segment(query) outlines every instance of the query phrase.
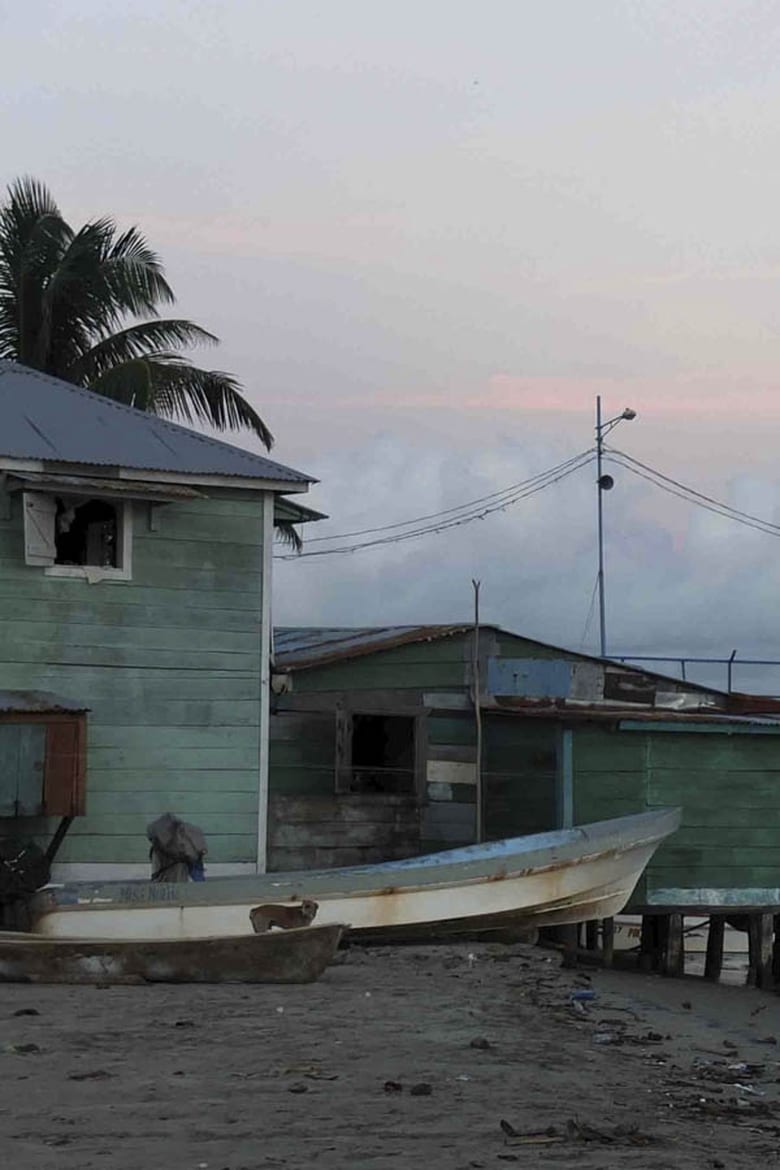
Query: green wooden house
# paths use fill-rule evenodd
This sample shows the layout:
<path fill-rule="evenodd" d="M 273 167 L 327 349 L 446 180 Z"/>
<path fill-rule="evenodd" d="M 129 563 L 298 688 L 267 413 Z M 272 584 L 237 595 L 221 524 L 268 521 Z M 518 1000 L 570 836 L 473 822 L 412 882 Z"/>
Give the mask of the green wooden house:
<path fill-rule="evenodd" d="M 168 810 L 200 825 L 208 837 L 210 873 L 239 872 L 265 868 L 271 565 L 274 524 L 318 517 L 294 499 L 309 488 L 310 477 L 249 452 L 9 362 L 0 363 L 0 838 L 31 834 L 45 844 L 62 818 L 76 816 L 59 850 L 54 876 L 78 878 L 148 875 L 147 823 Z"/>
<path fill-rule="evenodd" d="M 478 642 L 470 625 L 352 629 L 288 629 L 276 630 L 271 729 L 269 868 L 278 869 L 367 862 L 464 844 L 477 837 L 477 793 L 481 790 L 486 838 L 526 834 L 671 805 L 683 807 L 683 827 L 656 855 L 635 896 L 635 906 L 780 905 L 780 724 L 777 701 L 724 692 L 542 644 L 491 626 L 480 627 Z"/>

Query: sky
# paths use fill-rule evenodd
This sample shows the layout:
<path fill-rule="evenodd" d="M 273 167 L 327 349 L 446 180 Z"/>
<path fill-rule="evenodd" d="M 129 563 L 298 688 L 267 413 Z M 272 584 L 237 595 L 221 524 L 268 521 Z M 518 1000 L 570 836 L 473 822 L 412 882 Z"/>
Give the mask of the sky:
<path fill-rule="evenodd" d="M 3 145 L 0 186 L 25 173 L 47 182 L 71 223 L 110 213 L 123 226 L 137 223 L 163 258 L 182 314 L 220 335 L 220 350 L 195 356 L 236 375 L 276 436 L 273 456 L 317 478 L 307 502 L 332 517 L 304 533 L 311 537 L 389 524 L 460 504 L 536 474 L 591 446 L 597 393 L 609 418 L 629 404 L 638 413 L 609 439 L 636 458 L 735 507 L 780 523 L 780 484 L 776 456 L 780 427 L 780 12 L 774 0 L 395 0 L 208 0 L 136 0 L 131 6 L 96 0 L 33 0 L 1 9 Z M 593 466 L 494 516 L 441 534 L 355 553 L 276 562 L 274 606 L 277 623 L 343 625 L 462 621 L 473 614 L 472 578 L 481 579 L 481 619 L 573 649 L 595 650 L 596 490 Z M 614 466 L 615 488 L 605 498 L 607 632 L 611 653 L 780 658 L 778 539 L 715 517 Z M 742 668 L 734 683 L 758 687 L 769 675 Z"/>

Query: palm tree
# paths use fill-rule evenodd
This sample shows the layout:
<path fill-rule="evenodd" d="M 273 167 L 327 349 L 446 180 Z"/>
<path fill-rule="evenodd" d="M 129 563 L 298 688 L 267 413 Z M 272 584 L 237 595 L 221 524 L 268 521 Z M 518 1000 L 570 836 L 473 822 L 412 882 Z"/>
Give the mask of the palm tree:
<path fill-rule="evenodd" d="M 9 185 L 6 202 L 0 205 L 0 358 L 9 358 L 140 409 L 189 423 L 200 421 L 222 430 L 243 427 L 253 431 L 269 449 L 274 437 L 242 393 L 239 382 L 229 374 L 197 368 L 180 352 L 188 346 L 219 343 L 214 335 L 187 320 L 159 318 L 158 308 L 176 301 L 158 257 L 135 226 L 122 233 L 111 218 L 100 218 L 75 230 L 66 223 L 46 186 L 30 178 L 22 178 Z"/>

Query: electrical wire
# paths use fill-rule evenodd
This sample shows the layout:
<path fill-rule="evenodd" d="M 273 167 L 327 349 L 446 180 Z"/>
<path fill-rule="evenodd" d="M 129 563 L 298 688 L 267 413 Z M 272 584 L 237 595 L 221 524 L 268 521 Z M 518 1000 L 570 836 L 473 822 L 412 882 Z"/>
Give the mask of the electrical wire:
<path fill-rule="evenodd" d="M 776 537 L 780 536 L 780 525 L 737 509 L 667 476 L 648 465 L 616 449 L 608 448 L 605 452 L 606 458 L 671 495 L 714 513 L 753 529 Z"/>
<path fill-rule="evenodd" d="M 403 522 L 353 534 L 357 535 L 379 533 L 372 540 L 303 552 L 276 555 L 276 560 L 298 560 L 307 557 L 352 553 L 368 548 L 398 543 L 423 536 L 436 534 L 474 522 L 532 496 L 575 473 L 595 459 L 594 450 L 590 449 L 546 471 L 501 491 L 453 508 Z M 397 531 L 406 526 L 409 531 Z M 349 538 L 350 534 L 344 534 L 343 539 Z M 427 523 L 431 518 L 437 523 Z"/>
<path fill-rule="evenodd" d="M 537 481 L 577 463 L 587 455 L 592 454 L 595 449 L 591 448 L 576 455 L 554 467 L 498 491 L 441 511 L 390 524 L 343 533 L 310 538 L 306 544 L 310 544 L 345 539 L 398 529 L 468 510 L 482 504 L 495 502 L 501 497 L 533 484 Z"/>

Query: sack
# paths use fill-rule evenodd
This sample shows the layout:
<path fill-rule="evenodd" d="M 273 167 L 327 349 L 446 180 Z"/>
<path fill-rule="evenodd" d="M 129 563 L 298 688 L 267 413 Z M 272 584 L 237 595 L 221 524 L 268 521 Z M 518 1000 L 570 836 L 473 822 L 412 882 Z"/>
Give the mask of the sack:
<path fill-rule="evenodd" d="M 152 864 L 152 881 L 186 881 L 198 867 L 203 875 L 203 859 L 207 852 L 205 837 L 199 828 L 180 820 L 171 814 L 167 813 L 147 826 L 147 836 L 151 843 L 150 856 Z M 203 876 L 193 880 L 204 880 Z"/>

